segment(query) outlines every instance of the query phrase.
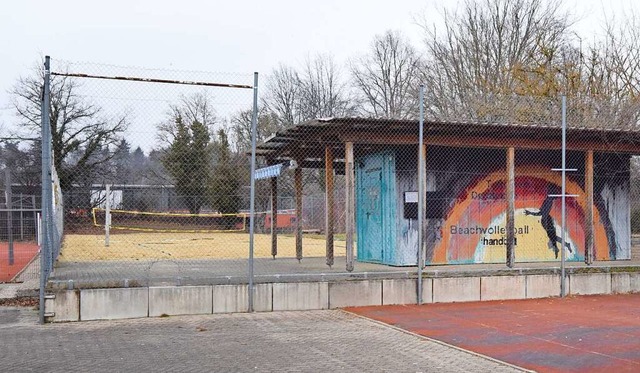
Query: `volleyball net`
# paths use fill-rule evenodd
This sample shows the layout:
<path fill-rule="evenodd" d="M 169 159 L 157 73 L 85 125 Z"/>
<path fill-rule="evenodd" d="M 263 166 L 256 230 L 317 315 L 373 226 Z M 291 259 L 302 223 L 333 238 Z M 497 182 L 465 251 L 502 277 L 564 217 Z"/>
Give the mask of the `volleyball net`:
<path fill-rule="evenodd" d="M 111 229 L 145 232 L 186 233 L 245 232 L 248 228 L 247 222 L 249 215 L 244 213 L 232 214 L 207 213 L 201 214 L 178 213 L 172 212 L 148 212 L 121 210 L 108 210 L 101 208 L 93 208 L 92 212 L 93 226 L 102 227 L 107 226 Z"/>

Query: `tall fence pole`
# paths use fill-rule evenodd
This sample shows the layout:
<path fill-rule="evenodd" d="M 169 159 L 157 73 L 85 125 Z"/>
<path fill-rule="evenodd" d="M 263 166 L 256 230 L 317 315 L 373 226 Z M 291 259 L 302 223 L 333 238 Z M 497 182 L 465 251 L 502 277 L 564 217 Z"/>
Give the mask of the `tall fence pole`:
<path fill-rule="evenodd" d="M 565 263 L 565 249 L 566 233 L 565 229 L 566 211 L 565 203 L 566 197 L 566 124 L 566 96 L 562 96 L 562 168 L 561 173 L 562 177 L 561 204 L 561 281 L 561 297 L 565 297 L 566 293 Z"/>
<path fill-rule="evenodd" d="M 423 149 L 424 145 L 423 129 L 424 119 L 424 85 L 420 85 L 419 98 L 419 147 L 418 152 L 419 156 L 418 167 L 418 221 L 418 251 L 417 256 L 418 264 L 418 279 L 417 286 L 418 296 L 417 303 L 422 305 L 423 299 L 423 285 L 422 287 L 423 268 L 425 260 L 423 246 L 424 248 L 424 210 L 425 186 L 424 184 L 425 162 Z"/>
<path fill-rule="evenodd" d="M 51 248 L 49 226 L 52 194 L 51 189 L 51 133 L 49 109 L 50 107 L 50 56 L 45 56 L 45 69 L 43 90 L 42 94 L 41 127 L 41 152 L 42 196 L 41 206 L 42 214 L 43 228 L 42 241 L 40 249 L 40 278 L 39 301 L 39 322 L 44 324 L 44 316 L 45 288 L 49 272 L 48 263 L 48 259 Z"/>
<path fill-rule="evenodd" d="M 13 219 L 12 188 L 11 173 L 8 167 L 5 170 L 5 192 L 7 215 L 7 225 L 8 247 L 8 265 L 14 265 L 14 253 L 13 230 Z"/>
<path fill-rule="evenodd" d="M 111 211 L 110 186 L 108 183 L 105 187 L 105 196 L 106 194 L 105 201 L 105 247 L 109 247 L 110 243 L 110 235 L 111 215 Z"/>
<path fill-rule="evenodd" d="M 254 239 L 255 217 L 255 179 L 256 157 L 257 118 L 258 82 L 258 74 L 256 71 L 254 74 L 253 99 L 252 126 L 251 132 L 252 131 L 251 139 L 252 143 L 251 162 L 250 175 L 250 225 L 249 254 L 248 305 L 248 312 L 253 312 L 254 308 L 253 304 L 254 292 L 254 286 L 253 282 L 254 272 Z"/>

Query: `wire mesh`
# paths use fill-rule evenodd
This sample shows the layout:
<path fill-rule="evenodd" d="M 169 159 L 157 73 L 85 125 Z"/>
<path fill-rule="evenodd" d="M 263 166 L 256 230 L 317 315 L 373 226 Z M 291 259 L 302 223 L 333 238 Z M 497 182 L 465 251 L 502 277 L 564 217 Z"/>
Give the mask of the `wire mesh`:
<path fill-rule="evenodd" d="M 607 105 L 580 98 L 569 98 L 568 127 L 566 241 L 562 242 L 560 194 L 561 186 L 561 107 L 559 98 L 510 95 L 482 95 L 443 105 L 427 87 L 424 124 L 424 149 L 418 149 L 419 120 L 416 100 L 408 100 L 400 119 L 387 114 L 373 117 L 349 102 L 327 100 L 320 87 L 301 84 L 279 92 L 271 76 L 257 114 L 257 176 L 255 193 L 254 278 L 257 282 L 294 281 L 328 281 L 344 278 L 414 274 L 418 263 L 419 229 L 423 229 L 424 265 L 509 263 L 510 257 L 517 263 L 559 261 L 563 250 L 568 261 L 631 259 L 631 232 L 638 211 L 633 202 L 638 134 L 623 110 L 609 110 Z M 161 70 L 55 61 L 52 88 L 53 164 L 65 223 L 52 281 L 74 280 L 77 287 L 140 284 L 233 284 L 249 282 L 247 268 L 249 255 L 251 112 L 253 75 Z M 425 158 L 425 190 L 418 190 L 418 165 L 421 152 Z M 423 212 L 418 209 L 418 195 L 424 196 Z M 424 218 L 423 228 L 418 225 L 420 213 Z"/>
<path fill-rule="evenodd" d="M 242 138 L 250 127 L 253 74 L 234 74 L 191 71 L 159 70 L 88 63 L 75 63 L 54 60 L 52 71 L 52 133 L 54 158 L 64 202 L 64 239 L 52 281 L 76 280 L 79 287 L 126 281 L 142 284 L 173 282 L 221 281 L 222 276 L 233 276 L 237 282 L 246 282 L 248 198 L 248 164 L 246 156 L 247 144 Z M 63 101 L 66 93 L 72 102 Z M 60 128 L 67 120 L 67 128 Z"/>

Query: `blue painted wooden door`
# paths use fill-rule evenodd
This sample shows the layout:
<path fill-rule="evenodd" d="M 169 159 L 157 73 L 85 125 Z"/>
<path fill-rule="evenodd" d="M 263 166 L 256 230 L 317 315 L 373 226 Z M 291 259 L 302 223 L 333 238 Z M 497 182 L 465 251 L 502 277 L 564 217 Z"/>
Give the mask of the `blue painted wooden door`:
<path fill-rule="evenodd" d="M 383 217 L 383 192 L 382 187 L 384 155 L 372 155 L 364 159 L 361 164 L 362 166 L 359 173 L 358 194 L 358 250 L 360 259 L 368 261 L 383 261 L 384 242 Z"/>

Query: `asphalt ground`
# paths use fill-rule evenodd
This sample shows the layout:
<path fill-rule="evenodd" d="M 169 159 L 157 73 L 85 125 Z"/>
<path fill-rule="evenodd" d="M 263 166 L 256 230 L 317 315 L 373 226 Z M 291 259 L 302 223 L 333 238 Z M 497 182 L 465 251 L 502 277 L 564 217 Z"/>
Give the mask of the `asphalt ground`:
<path fill-rule="evenodd" d="M 347 310 L 423 336 L 432 338 L 522 367 L 540 372 L 640 372 L 640 294 L 625 294 L 524 300 L 393 306 L 351 308 Z"/>
<path fill-rule="evenodd" d="M 2 350 L 0 357 L 0 369 L 5 372 L 270 372 L 487 372 L 497 373 L 522 371 L 517 368 L 408 333 L 340 310 L 211 315 L 38 325 L 36 311 L 28 308 L 0 307 L 0 335 Z"/>

